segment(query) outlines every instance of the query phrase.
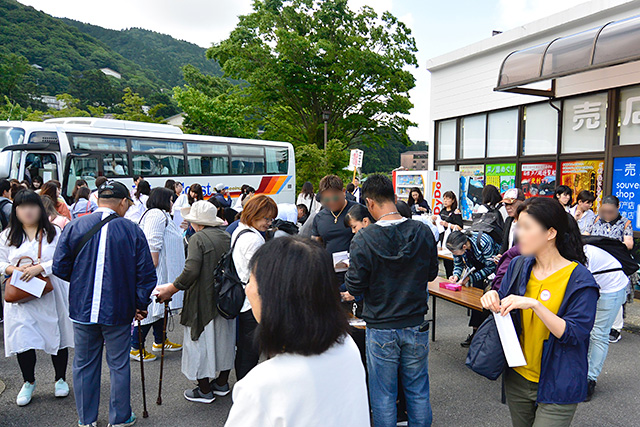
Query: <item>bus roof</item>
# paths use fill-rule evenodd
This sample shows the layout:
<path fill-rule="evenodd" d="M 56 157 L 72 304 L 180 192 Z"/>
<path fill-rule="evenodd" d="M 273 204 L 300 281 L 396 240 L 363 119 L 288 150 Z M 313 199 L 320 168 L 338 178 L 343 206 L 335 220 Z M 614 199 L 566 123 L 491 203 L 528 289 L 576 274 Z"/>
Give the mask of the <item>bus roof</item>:
<path fill-rule="evenodd" d="M 291 144 L 287 142 L 253 139 L 248 139 L 207 135 L 184 134 L 180 128 L 172 125 L 168 125 L 108 119 L 81 118 L 63 118 L 49 119 L 43 122 L 31 121 L 0 121 L 0 127 L 10 126 L 23 128 L 26 132 L 39 131 L 59 131 L 63 132 L 121 136 L 126 137 L 151 137 L 184 141 L 231 143 L 245 143 L 257 145 L 290 146 Z M 110 122 L 106 124 L 114 124 L 111 122 L 121 122 L 132 124 L 127 127 L 117 126 L 107 127 L 103 124 L 99 126 L 93 126 L 91 120 L 100 120 Z M 151 125 L 148 130 L 134 129 L 140 125 Z M 173 129 L 178 129 L 176 133 Z"/>

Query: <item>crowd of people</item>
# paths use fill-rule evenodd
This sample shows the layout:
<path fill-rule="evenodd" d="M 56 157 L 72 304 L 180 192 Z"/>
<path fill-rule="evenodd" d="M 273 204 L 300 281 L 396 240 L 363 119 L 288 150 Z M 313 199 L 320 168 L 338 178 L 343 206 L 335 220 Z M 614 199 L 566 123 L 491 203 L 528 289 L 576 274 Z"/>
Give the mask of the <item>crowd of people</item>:
<path fill-rule="evenodd" d="M 323 177 L 315 194 L 312 183 L 305 182 L 295 204 L 279 203 L 245 184 L 234 201 L 224 183 L 214 186 L 215 193 L 206 201 L 202 186 L 167 180 L 164 187 L 152 188 L 144 178 L 135 175 L 132 188 L 99 176 L 92 192 L 84 180 L 77 180 L 70 205 L 60 196 L 61 184 L 56 181 L 13 182 L 0 179 L 0 271 L 5 281 L 5 300 L 16 283 L 37 279 L 46 284 L 41 296 L 4 302 L 4 354 L 16 357 L 24 383 L 15 400 L 21 407 L 31 402 L 36 386 L 36 350 L 50 354 L 55 373 L 54 396 L 65 397 L 71 393 L 66 374 L 70 347 L 74 348 L 73 389 L 80 427 L 97 425 L 103 352 L 111 373 L 110 426 L 131 426 L 137 421 L 131 406 L 130 361 L 153 362 L 161 351 L 182 351 L 181 372 L 196 386 L 182 393 L 188 401 L 207 404 L 231 392 L 230 375 L 234 370 L 233 403 L 226 425 L 318 424 L 386 427 L 405 422 L 414 427 L 432 424 L 428 367 L 429 333 L 427 284 L 439 274 L 438 248 L 449 248 L 454 261 L 443 261 L 448 281 L 483 289 L 483 311 L 473 311 L 469 322 L 472 332 L 461 344 L 472 348 L 484 335 L 476 333 L 494 312 L 513 316 L 527 364 L 504 371 L 506 394 L 514 426 L 569 425 L 579 403 L 592 397 L 611 342 L 619 341 L 624 304 L 638 275 L 623 259 L 633 245 L 633 232 L 614 195 L 603 197 L 598 212 L 593 212 L 594 194 L 582 190 L 574 202 L 571 189 L 559 185 L 553 198 L 526 198 L 520 189 L 499 190 L 490 184 L 482 190 L 482 204 L 465 227 L 454 191 L 443 192 L 442 208 L 434 213 L 419 187 L 411 188 L 407 202 L 398 200 L 390 178 L 376 173 L 361 183 L 356 179 L 346 185 L 336 174 Z M 242 292 L 236 314 L 222 312 L 215 274 L 220 261 L 228 260 Z M 166 335 L 166 318 L 177 314 L 184 331 L 182 343 L 171 342 Z M 154 330 L 150 353 L 144 340 Z M 366 323 L 366 328 L 356 327 L 358 317 Z"/>

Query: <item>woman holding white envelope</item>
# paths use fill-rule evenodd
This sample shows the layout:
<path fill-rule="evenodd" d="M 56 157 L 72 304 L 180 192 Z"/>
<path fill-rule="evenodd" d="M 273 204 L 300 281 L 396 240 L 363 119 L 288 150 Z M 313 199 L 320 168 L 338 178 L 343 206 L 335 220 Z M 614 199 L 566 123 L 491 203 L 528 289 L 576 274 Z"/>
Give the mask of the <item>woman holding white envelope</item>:
<path fill-rule="evenodd" d="M 16 400 L 19 406 L 27 405 L 31 400 L 36 385 L 35 378 L 36 350 L 41 350 L 51 355 L 55 371 L 55 386 L 54 393 L 56 397 L 66 397 L 69 393 L 69 387 L 65 380 L 69 346 L 73 348 L 73 329 L 69 318 L 68 301 L 69 284 L 52 275 L 52 261 L 59 236 L 59 229 L 50 223 L 41 199 L 34 191 L 22 190 L 15 197 L 8 228 L 0 236 L 0 274 L 12 276 L 9 283 L 17 283 L 18 278 L 27 283 L 29 288 L 37 288 L 38 276 L 50 278 L 54 290 L 26 302 L 14 303 L 5 302 L 4 309 L 5 316 L 4 335 L 6 357 L 16 355 L 24 380 L 24 384 Z"/>

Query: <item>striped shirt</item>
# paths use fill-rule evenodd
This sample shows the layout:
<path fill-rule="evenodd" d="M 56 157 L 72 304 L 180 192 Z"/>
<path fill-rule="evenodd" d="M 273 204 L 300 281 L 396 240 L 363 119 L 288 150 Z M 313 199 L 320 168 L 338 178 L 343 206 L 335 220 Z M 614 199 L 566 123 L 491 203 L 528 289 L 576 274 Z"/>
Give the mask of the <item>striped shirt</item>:
<path fill-rule="evenodd" d="M 479 283 L 495 272 L 497 264 L 493 259 L 499 252 L 501 246 L 494 242 L 490 235 L 483 232 L 480 241 L 480 245 L 478 245 L 477 238 L 478 233 L 473 233 L 468 237 L 472 247 L 461 256 L 454 255 L 454 266 L 453 275 L 460 278 L 465 267 L 471 268 L 476 267 L 476 271 L 470 275 L 471 284 L 475 284 Z"/>

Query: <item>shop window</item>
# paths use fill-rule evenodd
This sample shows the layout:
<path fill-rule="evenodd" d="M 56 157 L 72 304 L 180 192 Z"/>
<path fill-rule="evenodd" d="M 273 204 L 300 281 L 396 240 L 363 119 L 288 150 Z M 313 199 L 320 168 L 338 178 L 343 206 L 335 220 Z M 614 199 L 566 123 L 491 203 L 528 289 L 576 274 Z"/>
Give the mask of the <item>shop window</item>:
<path fill-rule="evenodd" d="M 471 158 L 481 158 L 485 157 L 485 145 L 486 123 L 486 114 L 480 114 L 462 118 L 462 136 L 461 140 L 462 144 L 462 158 L 466 159 Z"/>
<path fill-rule="evenodd" d="M 438 123 L 438 160 L 451 160 L 455 159 L 456 128 L 456 118 L 451 120 L 443 121 Z"/>
<path fill-rule="evenodd" d="M 524 106 L 524 126 L 523 155 L 555 154 L 557 150 L 557 134 L 558 112 L 547 103 L 543 103 Z"/>
<path fill-rule="evenodd" d="M 604 151 L 605 143 L 606 119 L 607 97 L 607 93 L 600 93 L 591 95 L 563 100 L 562 153 L 575 153 Z"/>
<path fill-rule="evenodd" d="M 620 139 L 619 141 L 620 145 L 631 145 L 640 144 L 640 86 L 620 90 L 620 114 L 618 122 Z"/>
<path fill-rule="evenodd" d="M 489 114 L 488 121 L 488 144 L 487 153 L 488 157 L 503 157 L 516 156 L 517 146 L 518 120 L 518 109 L 509 109 L 511 110 L 500 111 Z"/>

